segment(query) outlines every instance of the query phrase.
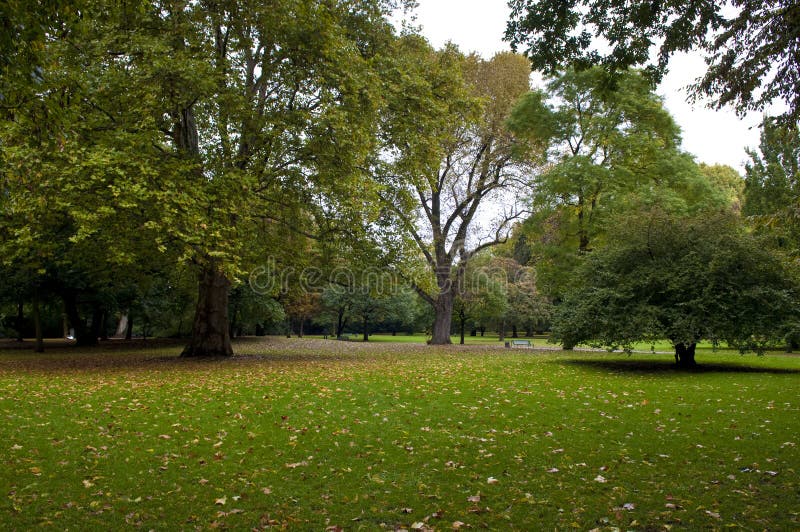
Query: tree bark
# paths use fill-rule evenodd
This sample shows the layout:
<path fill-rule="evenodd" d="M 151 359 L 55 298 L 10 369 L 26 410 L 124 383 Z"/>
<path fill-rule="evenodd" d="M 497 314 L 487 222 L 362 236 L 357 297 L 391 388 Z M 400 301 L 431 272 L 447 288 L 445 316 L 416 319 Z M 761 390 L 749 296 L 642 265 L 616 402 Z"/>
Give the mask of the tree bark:
<path fill-rule="evenodd" d="M 199 277 L 199 287 L 198 298 L 190 343 L 183 351 L 181 357 L 210 357 L 233 356 L 228 319 L 228 296 L 231 283 L 213 262 L 202 268 Z"/>
<path fill-rule="evenodd" d="M 77 304 L 77 297 L 75 293 L 70 291 L 62 295 L 64 300 L 65 308 L 71 327 L 73 328 L 77 346 L 92 346 L 97 345 L 98 341 L 97 336 L 93 334 L 92 328 L 87 327 L 86 323 L 80 316 Z"/>
<path fill-rule="evenodd" d="M 503 318 L 500 323 L 499 332 L 499 341 L 501 342 L 505 341 L 505 331 L 506 327 L 505 318 Z"/>
<path fill-rule="evenodd" d="M 33 299 L 33 316 L 35 332 L 35 352 L 40 353 L 44 352 L 44 346 L 43 331 L 41 322 L 41 318 L 38 293 Z"/>
<path fill-rule="evenodd" d="M 447 345 L 452 343 L 450 335 L 452 322 L 452 314 L 454 301 L 452 293 L 448 292 L 444 292 L 439 297 L 434 307 L 435 317 L 433 326 L 431 344 L 436 345 Z"/>
<path fill-rule="evenodd" d="M 134 323 L 134 319 L 133 314 L 128 314 L 127 326 L 125 332 L 125 340 L 131 340 L 132 338 L 133 329 Z"/>
<path fill-rule="evenodd" d="M 114 337 L 120 338 L 124 336 L 126 332 L 127 328 L 128 320 L 128 313 L 121 313 L 118 322 L 114 335 Z"/>
<path fill-rule="evenodd" d="M 695 357 L 696 343 L 692 343 L 688 345 L 683 343 L 675 344 L 675 356 L 677 367 L 690 368 L 695 367 L 696 365 Z"/>
<path fill-rule="evenodd" d="M 518 332 L 516 323 L 515 322 L 512 326 L 512 338 L 518 338 Z"/>
<path fill-rule="evenodd" d="M 23 342 L 24 338 L 23 328 L 24 320 L 24 304 L 21 298 L 18 302 L 17 307 L 16 327 L 17 333 L 17 342 Z"/>

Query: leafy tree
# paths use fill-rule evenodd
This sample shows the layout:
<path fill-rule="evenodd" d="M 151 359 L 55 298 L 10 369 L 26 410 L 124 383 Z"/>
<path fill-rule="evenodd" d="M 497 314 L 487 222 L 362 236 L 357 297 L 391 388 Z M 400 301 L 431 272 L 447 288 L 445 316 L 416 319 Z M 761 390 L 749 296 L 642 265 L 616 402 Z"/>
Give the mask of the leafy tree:
<path fill-rule="evenodd" d="M 537 135 L 547 134 L 551 144 L 548 155 L 551 166 L 539 178 L 532 199 L 534 214 L 516 230 L 526 235 L 541 279 L 550 296 L 559 298 L 568 281 L 569 274 L 580 262 L 580 256 L 603 244 L 605 231 L 612 216 L 638 206 L 656 204 L 675 212 L 686 212 L 724 203 L 723 194 L 712 185 L 689 155 L 680 150 L 679 128 L 640 72 L 632 70 L 621 73 L 614 87 L 607 87 L 603 70 L 595 67 L 581 71 L 568 70 L 548 83 L 548 101 L 538 91 L 527 94 L 514 109 L 510 123 L 515 132 L 522 136 L 531 130 Z"/>
<path fill-rule="evenodd" d="M 768 228 L 777 237 L 779 246 L 789 250 L 792 254 L 797 254 L 800 249 L 800 212 L 797 207 L 800 203 L 800 138 L 797 131 L 782 127 L 773 121 L 767 121 L 763 124 L 759 150 L 749 150 L 750 159 L 745 168 L 745 182 L 743 214 L 753 217 L 760 227 Z"/>
<path fill-rule="evenodd" d="M 460 344 L 464 344 L 466 326 L 468 322 L 484 329 L 489 324 L 501 321 L 509 309 L 507 287 L 507 276 L 494 265 L 491 258 L 484 253 L 470 262 L 465 273 L 463 287 L 454 301 L 454 313 L 458 321 L 458 326 L 460 337 Z"/>
<path fill-rule="evenodd" d="M 800 6 L 792 0 L 757 2 L 746 0 L 719 2 L 707 0 L 668 0 L 656 2 L 630 2 L 622 0 L 508 0 L 512 11 L 505 36 L 515 50 L 522 47 L 536 69 L 552 74 L 569 65 L 583 67 L 599 64 L 612 71 L 623 71 L 632 66 L 644 65 L 653 80 L 658 80 L 667 68 L 669 58 L 676 52 L 698 49 L 705 52 L 708 70 L 693 88 L 693 94 L 713 97 L 717 108 L 730 103 L 741 113 L 750 110 L 763 110 L 770 102 L 785 101 L 789 105 L 783 119 L 795 125 L 800 117 L 800 70 L 796 55 L 797 42 L 800 37 Z M 659 53 L 651 55 L 657 47 Z"/>
<path fill-rule="evenodd" d="M 745 181 L 738 171 L 727 165 L 716 164 L 712 165 L 701 163 L 699 166 L 700 170 L 708 181 L 712 188 L 719 192 L 731 210 L 736 213 L 741 213 L 744 197 Z"/>
<path fill-rule="evenodd" d="M 525 166 L 515 156 L 520 144 L 505 126 L 506 120 L 516 99 L 529 90 L 529 73 L 526 61 L 519 55 L 503 53 L 486 62 L 474 56 L 466 57 L 451 45 L 436 53 L 423 39 L 411 36 L 400 41 L 401 58 L 392 77 L 401 81 L 390 94 L 385 128 L 386 142 L 384 164 L 379 170 L 386 187 L 381 193 L 382 204 L 395 220 L 399 229 L 413 241 L 428 271 L 417 277 L 405 273 L 419 294 L 435 311 L 431 343 L 449 344 L 454 299 L 468 263 L 477 253 L 504 240 L 511 221 L 522 214 L 512 192 L 524 178 Z M 489 231 L 481 231 L 477 222 L 489 203 L 503 199 L 507 210 Z"/>
<path fill-rule="evenodd" d="M 97 0 L 84 3 L 77 22 L 47 35 L 42 86 L 17 108 L 5 110 L 11 116 L 2 141 L 14 172 L 11 201 L 20 204 L 10 219 L 14 227 L 50 227 L 48 215 L 56 225 L 64 210 L 75 227 L 66 232 L 67 241 L 96 242 L 99 251 L 125 255 L 131 263 L 145 263 L 143 250 L 171 251 L 197 268 L 199 288 L 192 337 L 185 356 L 230 355 L 228 296 L 232 284 L 258 259 L 261 250 L 280 241 L 288 229 L 316 237 L 334 225 L 348 225 L 366 206 L 352 193 L 356 182 L 365 176 L 365 159 L 373 147 L 379 66 L 394 31 L 385 17 L 397 3 L 387 0 L 317 2 L 287 0 L 267 5 L 249 0 L 226 0 L 219 2 L 112 2 Z M 34 205 L 48 195 L 64 209 L 42 206 L 30 213 L 40 218 L 30 225 L 22 221 L 24 201 Z M 117 242 L 136 242 L 140 245 L 103 247 L 98 235 L 110 236 L 112 227 L 117 229 Z M 31 249 L 34 257 L 42 255 L 39 243 L 64 242 L 51 231 Z M 23 250 L 30 238 L 7 239 Z M 32 186 L 36 193 L 27 201 L 23 192 Z M 92 264 L 105 264 L 87 253 L 85 260 Z"/>
<path fill-rule="evenodd" d="M 692 367 L 695 363 L 695 346 L 701 340 L 724 341 L 743 350 L 761 351 L 767 346 L 783 340 L 798 328 L 798 284 L 779 258 L 769 251 L 755 238 L 747 233 L 732 213 L 684 218 L 671 216 L 661 211 L 631 213 L 620 220 L 608 246 L 590 255 L 575 277 L 575 288 L 558 308 L 555 316 L 552 338 L 562 342 L 566 348 L 582 343 L 630 348 L 632 342 L 668 338 L 674 346 L 677 365 Z"/>

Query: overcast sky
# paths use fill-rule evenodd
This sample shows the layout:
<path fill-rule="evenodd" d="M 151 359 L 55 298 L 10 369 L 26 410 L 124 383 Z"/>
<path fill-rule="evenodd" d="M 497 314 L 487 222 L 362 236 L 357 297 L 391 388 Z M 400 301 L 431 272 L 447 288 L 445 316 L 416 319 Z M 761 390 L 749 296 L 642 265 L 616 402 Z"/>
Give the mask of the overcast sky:
<path fill-rule="evenodd" d="M 758 125 L 761 115 L 752 115 L 741 121 L 731 110 L 713 111 L 698 103 L 693 105 L 686 102 L 687 94 L 683 88 L 703 73 L 705 65 L 701 57 L 684 54 L 674 58 L 670 64 L 670 72 L 656 92 L 664 98 L 666 106 L 683 130 L 683 146 L 685 150 L 695 155 L 699 162 L 728 164 L 743 173 L 743 164 L 746 159 L 745 147 L 757 147 L 759 139 Z M 458 45 L 463 52 L 477 52 L 488 59 L 498 51 L 510 49 L 502 39 L 509 14 L 506 0 L 419 0 L 416 23 L 422 27 L 422 33 L 437 49 L 449 40 Z"/>

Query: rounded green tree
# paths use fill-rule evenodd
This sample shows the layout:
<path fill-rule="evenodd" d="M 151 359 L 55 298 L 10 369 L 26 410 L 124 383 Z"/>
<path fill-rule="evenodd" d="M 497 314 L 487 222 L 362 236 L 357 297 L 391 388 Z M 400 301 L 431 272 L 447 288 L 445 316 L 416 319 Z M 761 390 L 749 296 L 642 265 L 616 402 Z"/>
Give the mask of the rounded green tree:
<path fill-rule="evenodd" d="M 744 351 L 762 352 L 766 346 L 780 342 L 798 326 L 798 285 L 782 260 L 759 243 L 758 239 L 747 233 L 734 215 L 725 213 L 683 218 L 668 215 L 658 210 L 628 216 L 619 223 L 607 247 L 590 255 L 576 274 L 575 287 L 558 309 L 554 321 L 553 339 L 562 342 L 567 349 L 581 342 L 597 346 L 619 346 L 629 349 L 634 342 L 668 338 L 674 346 L 677 365 L 695 366 L 695 345 L 701 340 L 723 341 Z"/>

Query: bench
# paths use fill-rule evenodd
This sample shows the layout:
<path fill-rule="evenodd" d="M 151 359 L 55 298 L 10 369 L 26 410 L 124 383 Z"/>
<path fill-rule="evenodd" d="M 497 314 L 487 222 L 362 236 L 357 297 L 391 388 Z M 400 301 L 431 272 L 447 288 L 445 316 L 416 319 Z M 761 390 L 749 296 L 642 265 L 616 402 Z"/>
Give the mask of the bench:
<path fill-rule="evenodd" d="M 532 344 L 531 344 L 530 340 L 524 339 L 516 339 L 511 341 L 511 347 L 514 348 L 532 348 Z"/>

